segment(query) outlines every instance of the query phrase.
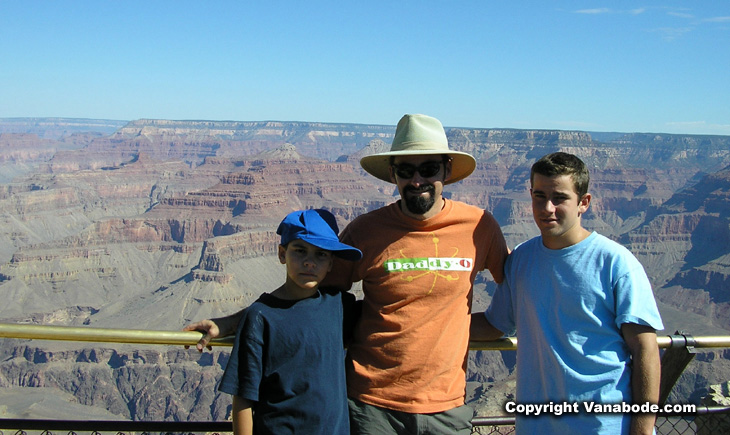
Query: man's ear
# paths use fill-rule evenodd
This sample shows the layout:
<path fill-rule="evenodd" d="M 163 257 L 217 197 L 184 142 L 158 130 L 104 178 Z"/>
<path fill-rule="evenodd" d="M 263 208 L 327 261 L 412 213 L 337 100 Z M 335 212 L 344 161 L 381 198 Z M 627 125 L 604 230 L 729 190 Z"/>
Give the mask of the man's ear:
<path fill-rule="evenodd" d="M 452 159 L 448 159 L 444 165 L 444 183 L 450 179 L 451 178 L 452 170 Z"/>
<path fill-rule="evenodd" d="M 395 184 L 397 184 L 397 182 L 393 167 L 391 164 L 389 167 L 389 171 L 390 181 Z"/>

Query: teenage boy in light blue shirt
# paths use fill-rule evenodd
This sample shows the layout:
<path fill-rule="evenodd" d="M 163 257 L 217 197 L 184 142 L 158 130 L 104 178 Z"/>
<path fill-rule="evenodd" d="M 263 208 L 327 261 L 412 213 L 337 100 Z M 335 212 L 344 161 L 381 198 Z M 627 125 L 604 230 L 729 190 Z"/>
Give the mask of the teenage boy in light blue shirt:
<path fill-rule="evenodd" d="M 582 227 L 581 220 L 590 205 L 591 195 L 588 191 L 589 175 L 585 164 L 574 155 L 560 152 L 545 156 L 533 165 L 530 178 L 533 216 L 541 234 L 517 247 L 510 255 L 505 265 L 505 280 L 498 286 L 487 312 L 472 315 L 471 340 L 488 340 L 516 332 L 518 344 L 516 402 L 536 404 L 592 402 L 597 403 L 657 403 L 659 397 L 660 363 L 656 334 L 663 326 L 646 273 L 636 258 L 621 245 Z M 517 434 L 652 434 L 655 418 L 654 414 L 609 414 L 584 412 L 582 403 L 578 408 L 581 412 L 536 416 L 516 415 Z"/>

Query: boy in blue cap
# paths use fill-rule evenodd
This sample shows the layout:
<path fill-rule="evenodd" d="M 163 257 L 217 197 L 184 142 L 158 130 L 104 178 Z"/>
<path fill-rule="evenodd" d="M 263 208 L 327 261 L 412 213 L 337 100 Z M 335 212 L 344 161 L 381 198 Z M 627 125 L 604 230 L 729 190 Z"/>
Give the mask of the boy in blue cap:
<path fill-rule="evenodd" d="M 359 260 L 362 255 L 358 249 L 339 242 L 335 217 L 326 210 L 295 211 L 286 216 L 277 229 L 282 241 L 278 249 L 279 262 L 286 265 L 287 275 L 285 283 L 271 293 L 265 293 L 245 310 L 238 326 L 234 348 L 218 389 L 233 395 L 233 425 L 235 434 L 329 433 L 334 434 L 349 434 L 349 423 L 344 364 L 345 353 L 343 345 L 355 320 L 355 298 L 351 293 L 319 289 L 319 284 L 332 268 L 333 256 L 352 261 Z"/>

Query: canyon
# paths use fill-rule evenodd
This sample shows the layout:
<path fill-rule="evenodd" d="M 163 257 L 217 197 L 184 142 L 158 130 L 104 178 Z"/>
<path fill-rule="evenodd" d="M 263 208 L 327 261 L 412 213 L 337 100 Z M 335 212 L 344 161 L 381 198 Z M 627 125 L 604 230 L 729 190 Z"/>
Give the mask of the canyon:
<path fill-rule="evenodd" d="M 266 121 L 258 122 L 145 120 L 123 121 L 0 118 L 0 293 L 0 322 L 162 330 L 179 330 L 188 322 L 235 312 L 284 280 L 276 256 L 276 226 L 287 212 L 303 208 L 326 208 L 334 213 L 342 229 L 353 217 L 395 201 L 394 186 L 371 177 L 358 166 L 361 156 L 388 150 L 395 126 Z M 475 172 L 463 181 L 447 186 L 445 195 L 492 211 L 511 247 L 537 234 L 531 215 L 528 189 L 530 165 L 542 155 L 559 150 L 577 154 L 590 166 L 593 201 L 584 225 L 622 243 L 634 253 L 648 272 L 667 328 L 660 335 L 683 330 L 695 335 L 730 335 L 730 137 L 632 133 L 610 133 L 446 127 L 450 148 L 472 154 L 478 162 Z M 143 420 L 223 420 L 230 411 L 230 399 L 214 389 L 227 360 L 227 348 L 216 348 L 212 354 L 163 346 L 97 345 L 4 339 L 0 357 L 0 415 L 14 415 L 17 397 L 36 397 L 48 416 L 64 417 L 73 406 L 77 415 Z M 482 416 L 499 413 L 503 399 L 511 394 L 514 352 L 471 351 L 468 398 Z M 730 353 L 722 348 L 702 352 L 685 372 L 670 399 L 676 402 L 699 401 L 712 385 L 730 380 Z M 482 273 L 475 284 L 474 310 L 484 310 L 495 285 L 488 273 Z"/>

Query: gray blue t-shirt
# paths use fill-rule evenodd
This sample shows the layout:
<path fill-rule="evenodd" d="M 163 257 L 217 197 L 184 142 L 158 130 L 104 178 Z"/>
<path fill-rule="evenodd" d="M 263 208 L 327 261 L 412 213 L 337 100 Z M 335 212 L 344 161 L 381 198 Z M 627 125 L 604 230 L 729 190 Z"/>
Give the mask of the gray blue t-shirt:
<path fill-rule="evenodd" d="M 220 391 L 245 398 L 253 402 L 254 432 L 258 434 L 349 434 L 349 413 L 347 404 L 344 363 L 345 353 L 343 342 L 351 332 L 353 322 L 356 317 L 355 299 L 352 294 L 320 289 L 313 297 L 295 301 L 279 299 L 266 293 L 245 310 L 239 324 L 232 352 L 219 386 Z"/>

